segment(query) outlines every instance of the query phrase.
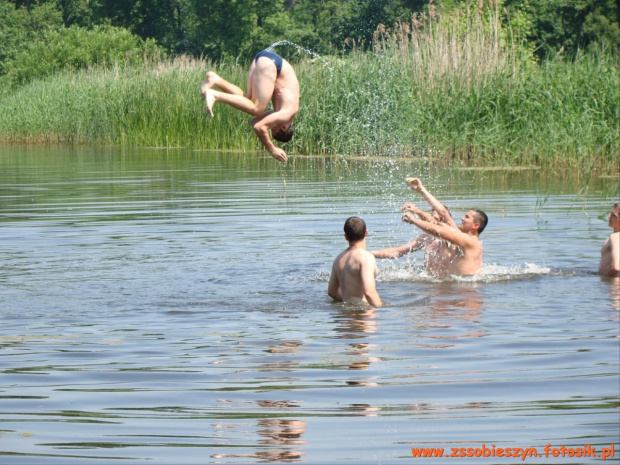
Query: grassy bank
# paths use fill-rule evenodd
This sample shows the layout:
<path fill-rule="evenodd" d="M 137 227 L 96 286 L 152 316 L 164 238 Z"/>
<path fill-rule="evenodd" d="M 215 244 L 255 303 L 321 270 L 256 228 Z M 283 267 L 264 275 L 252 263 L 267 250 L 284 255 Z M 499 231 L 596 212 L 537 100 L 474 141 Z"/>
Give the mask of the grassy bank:
<path fill-rule="evenodd" d="M 440 161 L 465 161 L 471 164 L 569 166 L 588 169 L 617 167 L 620 156 L 620 75 L 617 58 L 610 53 L 589 53 L 574 61 L 557 60 L 538 66 L 527 52 L 513 45 L 492 14 L 470 13 L 456 21 L 435 23 L 432 28 L 413 24 L 378 31 L 373 52 L 354 52 L 344 58 L 328 58 L 329 65 L 292 54 L 302 88 L 301 109 L 296 121 L 296 137 L 284 147 L 290 153 L 432 157 Z M 213 121 L 206 116 L 198 88 L 207 69 L 215 69 L 227 79 L 240 84 L 246 80 L 247 64 L 214 66 L 205 61 L 182 59 L 135 68 L 96 69 L 75 73 L 64 73 L 47 80 L 33 82 L 0 98 L 0 141 L 36 143 L 57 142 L 242 150 L 261 149 L 247 122 L 250 118 L 224 105 L 216 105 Z M 285 48 L 277 50 L 285 55 L 295 51 Z"/>

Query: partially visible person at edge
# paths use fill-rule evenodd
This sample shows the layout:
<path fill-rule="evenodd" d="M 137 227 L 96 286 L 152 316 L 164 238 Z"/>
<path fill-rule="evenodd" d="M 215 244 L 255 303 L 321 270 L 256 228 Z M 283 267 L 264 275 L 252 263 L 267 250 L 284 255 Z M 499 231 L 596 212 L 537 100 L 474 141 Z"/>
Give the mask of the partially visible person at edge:
<path fill-rule="evenodd" d="M 287 142 L 293 137 L 293 120 L 299 109 L 299 84 L 294 70 L 290 64 L 276 53 L 268 50 L 263 50 L 256 55 L 251 64 L 247 81 L 247 91 L 245 95 L 241 88 L 227 81 L 212 71 L 208 72 L 201 86 L 201 93 L 206 103 L 206 110 L 213 118 L 213 106 L 219 102 L 227 104 L 239 110 L 254 116 L 250 121 L 251 125 L 259 140 L 276 160 L 286 164 L 287 156 L 285 151 L 274 144 L 269 134 L 275 139 L 281 142 Z M 266 110 L 270 100 L 274 109 Z"/>
<path fill-rule="evenodd" d="M 612 207 L 608 220 L 608 224 L 613 230 L 613 231 L 604 243 L 601 250 L 601 259 L 599 265 L 599 273 L 605 276 L 612 277 L 616 277 L 620 276 L 620 202 L 616 202 Z"/>
<path fill-rule="evenodd" d="M 423 232 L 416 239 L 404 245 L 370 252 L 378 259 L 393 258 L 398 258 L 408 253 L 424 248 L 425 256 L 425 271 L 435 277 L 445 277 L 449 275 L 450 262 L 454 248 L 448 241 Z M 407 178 L 406 183 L 411 189 L 420 193 L 433 209 L 431 215 L 419 209 L 412 203 L 408 203 L 403 206 L 403 210 L 410 211 L 426 221 L 438 224 L 446 224 L 456 227 L 449 210 L 426 189 L 418 178 Z"/>
<path fill-rule="evenodd" d="M 480 210 L 471 209 L 461 218 L 461 224 L 457 227 L 446 224 L 439 224 L 414 217 L 415 213 L 407 210 L 402 216 L 403 221 L 414 225 L 429 234 L 447 241 L 456 247 L 451 253 L 448 275 L 459 275 L 464 276 L 477 274 L 482 267 L 482 245 L 479 236 L 485 228 L 488 222 L 488 216 Z"/>
<path fill-rule="evenodd" d="M 329 296 L 340 302 L 363 303 L 369 304 L 375 307 L 380 307 L 382 302 L 376 290 L 376 278 L 378 270 L 374 256 L 366 250 L 366 237 L 368 233 L 365 222 L 360 217 L 349 217 L 344 224 L 344 236 L 350 246 L 340 253 L 334 260 L 327 291 Z"/>

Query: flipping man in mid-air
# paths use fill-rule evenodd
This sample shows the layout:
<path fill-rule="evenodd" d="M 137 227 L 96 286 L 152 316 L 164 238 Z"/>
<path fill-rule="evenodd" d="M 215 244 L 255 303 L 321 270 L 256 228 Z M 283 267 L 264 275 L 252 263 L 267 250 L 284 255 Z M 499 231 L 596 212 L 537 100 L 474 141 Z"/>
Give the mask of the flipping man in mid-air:
<path fill-rule="evenodd" d="M 288 142 L 293 136 L 293 120 L 299 109 L 299 84 L 294 70 L 290 64 L 276 53 L 266 50 L 258 53 L 253 60 L 248 74 L 246 94 L 237 86 L 227 81 L 212 71 L 208 72 L 201 86 L 201 93 L 206 102 L 206 110 L 213 117 L 213 105 L 218 102 L 225 103 L 244 112 L 254 116 L 250 121 L 251 125 L 259 140 L 276 160 L 285 163 L 288 157 L 284 150 L 275 146 L 269 134 L 275 139 L 282 142 Z M 266 110 L 270 100 L 274 109 Z"/>

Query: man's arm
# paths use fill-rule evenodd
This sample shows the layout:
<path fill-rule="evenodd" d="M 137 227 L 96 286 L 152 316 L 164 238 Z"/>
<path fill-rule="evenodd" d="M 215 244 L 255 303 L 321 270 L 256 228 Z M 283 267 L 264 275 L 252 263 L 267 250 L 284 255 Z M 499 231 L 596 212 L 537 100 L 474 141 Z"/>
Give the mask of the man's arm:
<path fill-rule="evenodd" d="M 443 205 L 443 204 L 436 199 L 423 185 L 419 178 L 407 178 L 406 181 L 407 185 L 413 190 L 418 191 L 425 199 L 429 204 L 433 210 L 437 212 L 443 222 L 451 226 L 456 227 L 456 225 L 449 212 Z"/>
<path fill-rule="evenodd" d="M 381 307 L 382 302 L 376 290 L 376 281 L 377 267 L 375 258 L 371 254 L 367 254 L 362 263 L 360 273 L 365 297 L 369 304 L 375 307 Z"/>
<path fill-rule="evenodd" d="M 411 203 L 407 203 L 403 205 L 402 210 L 405 211 L 409 211 L 417 215 L 419 218 L 429 222 L 436 222 L 435 218 L 429 213 L 424 211 L 417 208 L 415 204 Z"/>
<path fill-rule="evenodd" d="M 327 292 L 330 297 L 337 301 L 342 302 L 342 296 L 339 281 L 335 269 L 335 263 L 332 267 L 332 270 L 328 286 Z"/>
<path fill-rule="evenodd" d="M 375 251 L 368 251 L 377 259 L 392 259 L 401 257 L 406 254 L 419 250 L 428 244 L 429 235 L 420 235 L 413 241 L 407 244 L 400 246 L 388 248 L 383 249 Z"/>
<path fill-rule="evenodd" d="M 421 229 L 425 232 L 432 235 L 446 240 L 464 249 L 469 249 L 475 246 L 474 237 L 462 232 L 457 228 L 444 224 L 438 224 L 415 218 L 411 212 L 405 212 L 402 216 L 403 221 L 414 225 Z"/>
<path fill-rule="evenodd" d="M 287 161 L 287 156 L 284 150 L 276 146 L 271 139 L 269 132 L 272 129 L 284 124 L 288 121 L 281 112 L 276 112 L 273 110 L 269 110 L 261 115 L 251 119 L 250 123 L 259 140 L 274 158 L 284 163 Z"/>

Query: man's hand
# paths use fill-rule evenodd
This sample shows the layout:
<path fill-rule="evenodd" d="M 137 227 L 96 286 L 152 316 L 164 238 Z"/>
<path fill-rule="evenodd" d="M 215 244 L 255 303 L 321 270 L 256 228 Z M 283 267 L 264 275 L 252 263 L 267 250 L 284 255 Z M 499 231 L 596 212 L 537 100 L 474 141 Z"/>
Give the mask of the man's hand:
<path fill-rule="evenodd" d="M 408 211 L 402 214 L 402 221 L 411 224 L 413 224 L 414 218 L 415 220 L 414 214 L 411 212 Z"/>
<path fill-rule="evenodd" d="M 406 178 L 406 182 L 409 188 L 416 191 L 420 191 L 423 187 L 422 183 L 419 178 Z"/>
<path fill-rule="evenodd" d="M 269 131 L 270 131 L 270 124 L 269 126 L 270 117 L 273 117 L 274 112 L 271 110 L 264 113 L 259 117 L 255 117 L 250 121 L 251 125 L 259 140 L 271 155 L 275 159 L 283 163 L 287 163 L 287 155 L 285 151 L 275 145 L 271 139 Z"/>
<path fill-rule="evenodd" d="M 407 211 L 415 213 L 417 213 L 419 210 L 414 203 L 405 203 L 402 207 L 402 211 Z"/>
<path fill-rule="evenodd" d="M 271 153 L 272 157 L 279 161 L 283 163 L 287 163 L 287 156 L 286 152 L 282 149 L 275 146 L 270 150 L 270 155 Z"/>

